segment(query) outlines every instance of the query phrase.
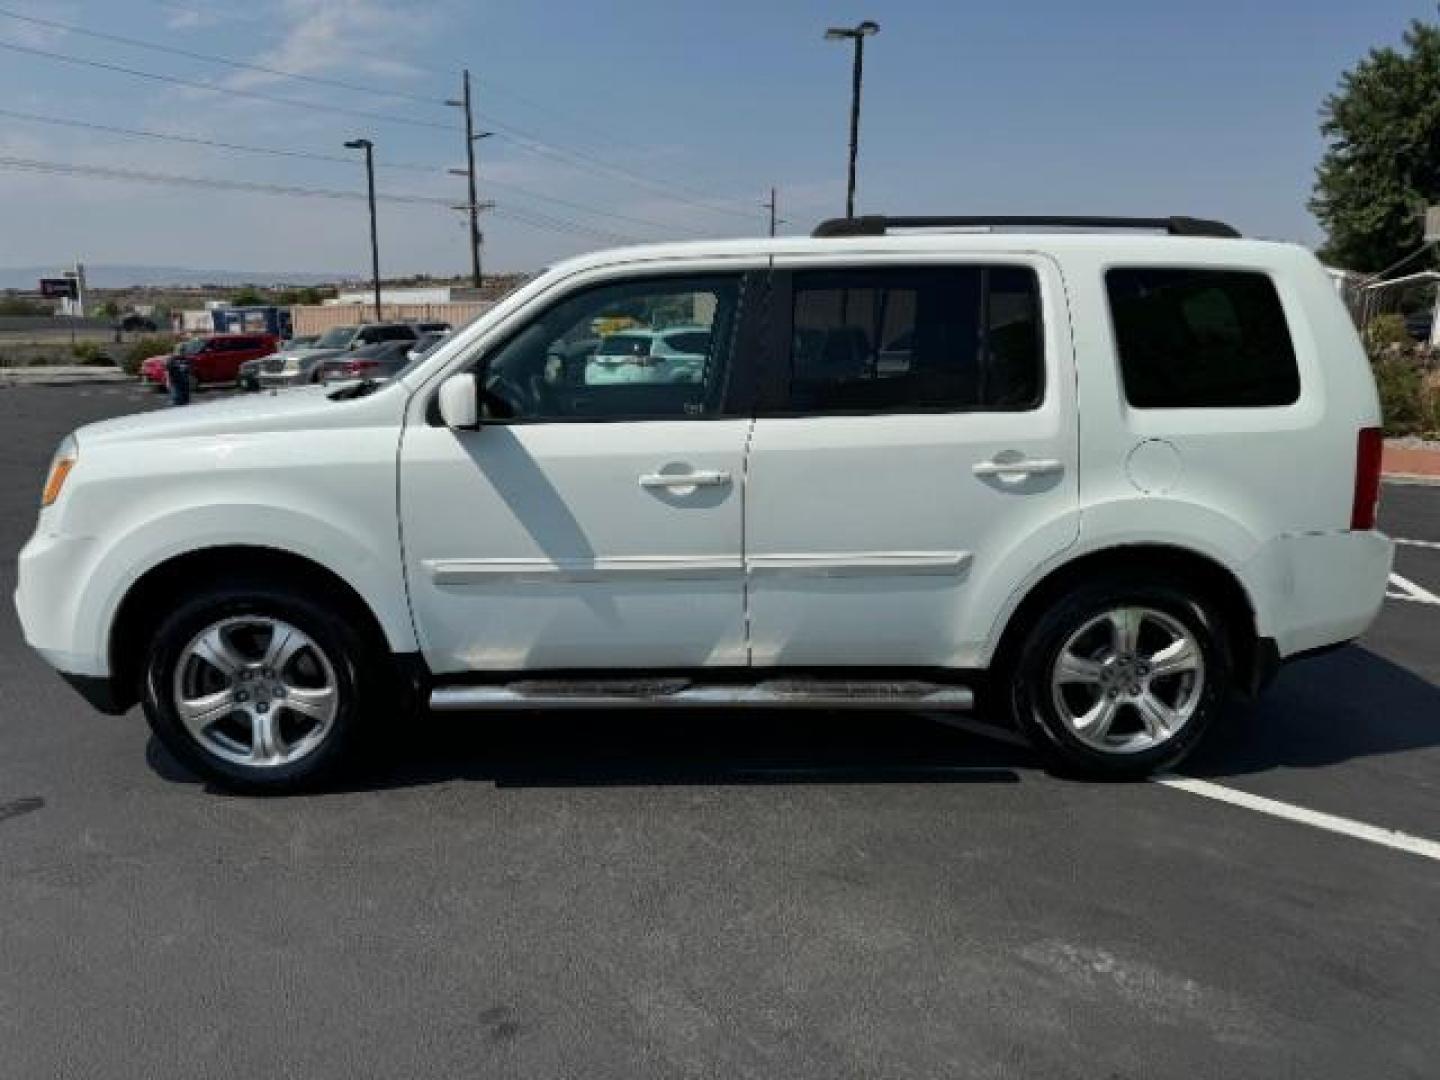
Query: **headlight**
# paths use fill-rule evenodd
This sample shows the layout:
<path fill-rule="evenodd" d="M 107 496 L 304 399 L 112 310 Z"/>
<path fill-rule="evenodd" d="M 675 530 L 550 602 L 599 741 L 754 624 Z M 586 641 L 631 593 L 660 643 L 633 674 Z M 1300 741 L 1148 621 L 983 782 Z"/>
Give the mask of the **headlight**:
<path fill-rule="evenodd" d="M 67 477 L 78 459 L 78 444 L 73 436 L 67 436 L 58 447 L 52 459 L 42 497 L 42 507 L 49 507 L 58 499 Z"/>

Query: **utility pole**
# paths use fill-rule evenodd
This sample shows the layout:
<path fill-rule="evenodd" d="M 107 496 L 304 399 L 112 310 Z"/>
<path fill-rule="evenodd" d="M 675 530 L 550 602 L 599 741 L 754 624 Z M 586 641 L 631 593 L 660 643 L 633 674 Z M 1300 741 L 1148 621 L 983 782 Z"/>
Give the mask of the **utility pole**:
<path fill-rule="evenodd" d="M 858 137 L 863 64 L 864 39 L 879 32 L 880 27 L 876 22 L 866 20 L 851 28 L 828 28 L 824 35 L 826 40 L 852 40 L 854 48 L 853 58 L 846 210 L 846 218 L 854 218 L 854 199 L 856 184 L 856 167 L 858 151 Z"/>
<path fill-rule="evenodd" d="M 375 320 L 379 322 L 383 321 L 381 305 L 381 291 L 378 246 L 378 235 L 373 158 L 374 143 L 370 139 L 361 138 L 345 142 L 344 147 L 351 149 L 359 149 L 364 150 L 367 180 L 369 209 Z"/>
<path fill-rule="evenodd" d="M 489 132 L 474 132 L 470 73 L 468 68 L 463 70 L 462 89 L 462 98 L 458 100 L 452 99 L 446 101 L 446 105 L 464 109 L 467 166 L 465 170 L 448 170 L 453 174 L 467 175 L 468 199 L 464 208 L 467 212 L 473 286 L 478 289 L 482 284 L 481 247 L 483 238 L 478 223 L 478 216 L 481 209 L 477 194 L 475 147 L 476 142 L 493 134 Z"/>
<path fill-rule="evenodd" d="M 769 190 L 769 200 L 760 204 L 768 210 L 769 224 L 769 236 L 773 238 L 776 234 L 777 218 L 776 214 L 777 210 L 776 203 L 776 189 L 772 186 Z"/>

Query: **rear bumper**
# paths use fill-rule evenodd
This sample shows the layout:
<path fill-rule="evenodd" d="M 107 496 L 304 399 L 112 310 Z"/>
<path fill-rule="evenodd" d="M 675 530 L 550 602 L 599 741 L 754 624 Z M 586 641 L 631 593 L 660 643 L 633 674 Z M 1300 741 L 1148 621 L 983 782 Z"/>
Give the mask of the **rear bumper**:
<path fill-rule="evenodd" d="M 1381 608 L 1393 558 L 1393 545 L 1389 538 L 1375 531 L 1340 531 L 1285 536 L 1268 543 L 1248 566 L 1246 576 L 1254 591 L 1261 619 L 1260 634 L 1274 639 L 1278 659 L 1288 659 L 1356 639 L 1371 625 Z"/>

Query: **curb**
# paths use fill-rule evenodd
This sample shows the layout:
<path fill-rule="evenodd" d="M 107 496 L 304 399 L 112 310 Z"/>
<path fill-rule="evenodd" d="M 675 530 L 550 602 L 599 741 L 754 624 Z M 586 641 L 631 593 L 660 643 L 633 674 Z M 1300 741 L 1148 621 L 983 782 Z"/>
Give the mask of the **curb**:
<path fill-rule="evenodd" d="M 77 374 L 57 373 L 45 375 L 25 376 L 17 376 L 0 369 L 0 386 L 9 387 L 44 386 L 107 385 L 118 385 L 132 382 L 131 377 L 121 372 L 97 372 L 93 374 Z"/>
<path fill-rule="evenodd" d="M 1382 482 L 1399 485 L 1422 486 L 1433 486 L 1440 487 L 1440 475 L 1431 475 L 1400 473 L 1383 473 Z"/>

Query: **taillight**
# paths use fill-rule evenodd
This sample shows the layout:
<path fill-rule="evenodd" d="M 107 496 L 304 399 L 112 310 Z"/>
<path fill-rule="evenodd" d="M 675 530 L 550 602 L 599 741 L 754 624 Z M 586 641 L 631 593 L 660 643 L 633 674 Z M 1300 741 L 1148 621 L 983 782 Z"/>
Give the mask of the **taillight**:
<path fill-rule="evenodd" d="M 348 375 L 359 375 L 379 368 L 380 364 L 376 361 L 358 360 L 351 360 L 346 365 L 345 370 Z"/>
<path fill-rule="evenodd" d="M 1370 530 L 1376 527 L 1380 490 L 1383 444 L 1383 436 L 1380 427 L 1362 428 L 1357 435 L 1356 468 L 1351 523 L 1351 530 Z"/>

